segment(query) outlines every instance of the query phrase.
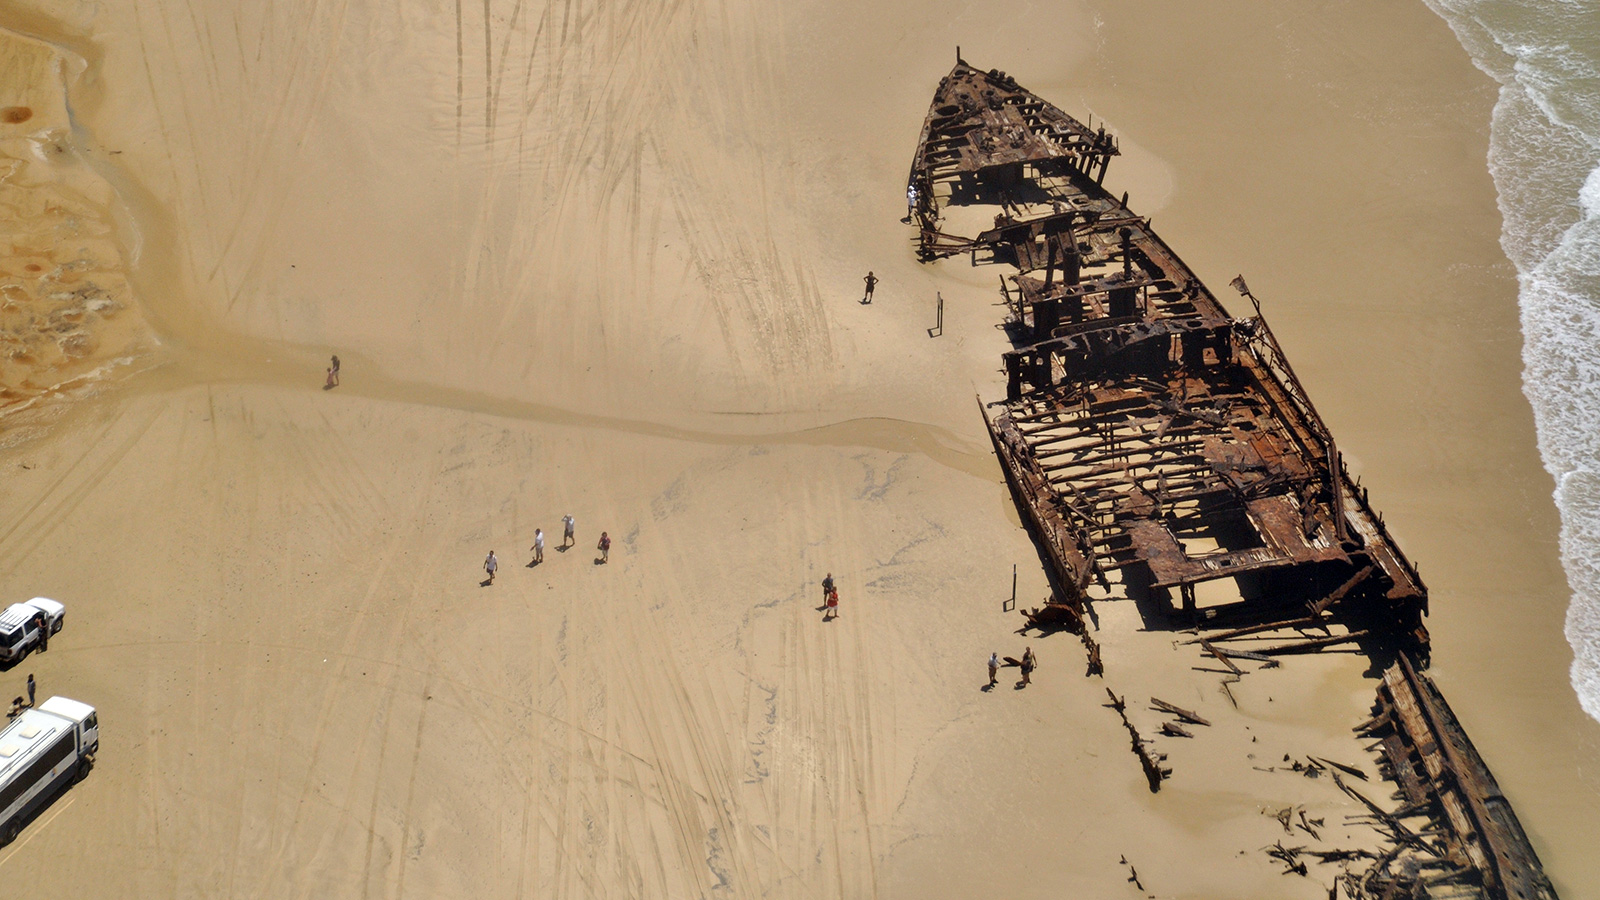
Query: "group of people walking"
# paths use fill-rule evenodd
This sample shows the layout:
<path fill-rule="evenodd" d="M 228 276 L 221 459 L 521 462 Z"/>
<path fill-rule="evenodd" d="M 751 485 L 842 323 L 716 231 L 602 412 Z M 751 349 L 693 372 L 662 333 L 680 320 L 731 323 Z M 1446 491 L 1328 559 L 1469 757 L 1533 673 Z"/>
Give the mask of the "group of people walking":
<path fill-rule="evenodd" d="M 570 514 L 565 514 L 561 520 L 563 531 L 563 540 L 557 549 L 563 550 L 575 544 L 575 518 Z M 534 544 L 530 548 L 533 560 L 527 565 L 531 568 L 544 562 L 545 537 L 542 529 L 535 529 Z M 482 566 L 488 577 L 484 584 L 493 585 L 500 564 L 495 552 L 491 549 Z M 595 560 L 598 565 L 608 563 L 611 543 L 608 533 L 603 531 L 596 548 L 601 555 Z"/>

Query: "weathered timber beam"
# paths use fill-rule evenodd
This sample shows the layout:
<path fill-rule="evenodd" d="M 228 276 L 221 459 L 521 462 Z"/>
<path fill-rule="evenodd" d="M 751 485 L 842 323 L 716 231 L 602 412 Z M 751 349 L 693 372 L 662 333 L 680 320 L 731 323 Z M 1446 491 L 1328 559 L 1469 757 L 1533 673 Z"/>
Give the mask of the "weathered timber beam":
<path fill-rule="evenodd" d="M 1313 618 L 1321 617 L 1330 606 L 1340 601 L 1352 590 L 1363 582 L 1377 570 L 1371 565 L 1367 565 L 1357 572 L 1326 597 L 1311 604 L 1311 612 Z"/>
<path fill-rule="evenodd" d="M 1197 638 L 1182 642 L 1186 644 L 1201 643 L 1205 640 L 1216 641 L 1225 640 L 1263 632 L 1292 628 L 1298 628 L 1316 624 L 1319 620 L 1315 617 L 1304 617 L 1276 623 L 1267 623 L 1238 628 L 1206 636 L 1206 639 Z"/>
<path fill-rule="evenodd" d="M 1327 647 L 1354 642 L 1369 635 L 1369 630 L 1362 629 L 1342 635 L 1311 639 L 1267 648 L 1255 652 L 1268 656 L 1292 654 L 1319 650 Z"/>
<path fill-rule="evenodd" d="M 1230 654 L 1219 650 L 1204 639 L 1200 639 L 1200 643 L 1204 651 L 1220 662 L 1236 676 L 1241 676 L 1245 674 L 1243 670 L 1237 667 L 1230 659 Z"/>

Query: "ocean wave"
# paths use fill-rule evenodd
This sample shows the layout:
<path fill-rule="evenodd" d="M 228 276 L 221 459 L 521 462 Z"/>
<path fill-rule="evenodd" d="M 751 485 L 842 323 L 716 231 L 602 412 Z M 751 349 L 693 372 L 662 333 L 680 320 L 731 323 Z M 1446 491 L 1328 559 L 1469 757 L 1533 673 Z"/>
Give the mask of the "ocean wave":
<path fill-rule="evenodd" d="M 1541 458 L 1556 482 L 1554 499 L 1560 514 L 1562 562 L 1572 594 L 1564 631 L 1574 653 L 1571 681 L 1585 712 L 1600 721 L 1600 6 L 1571 0 L 1425 0 L 1451 27 L 1476 64 L 1501 85 L 1492 118 L 1489 163 L 1504 224 L 1500 243 L 1519 272 L 1519 303 L 1523 336 L 1523 389 L 1533 409 Z"/>

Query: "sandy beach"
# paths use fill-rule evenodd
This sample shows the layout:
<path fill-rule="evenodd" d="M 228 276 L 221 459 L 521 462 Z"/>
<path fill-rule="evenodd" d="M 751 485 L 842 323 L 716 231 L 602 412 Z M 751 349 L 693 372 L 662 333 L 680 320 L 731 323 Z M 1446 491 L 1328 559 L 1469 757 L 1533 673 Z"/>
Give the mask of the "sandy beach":
<path fill-rule="evenodd" d="M 1069 113 L 1106 122 L 1123 144 L 1108 178 L 1216 292 L 1242 271 L 1344 453 L 1432 590 L 1433 672 L 1512 802 L 1563 899 L 1600 896 L 1600 724 L 1582 714 L 1568 682 L 1556 516 L 1521 387 L 1516 288 L 1484 159 L 1494 87 L 1426 6 L 1107 3 L 962 5 L 590 4 L 145 3 L 40 5 L 0 2 L 0 107 L 29 106 L 36 119 L 0 126 L 0 153 L 26 161 L 28 202 L 0 195 L 13 215 L 5 294 L 36 320 L 55 289 L 10 264 L 27 252 L 92 281 L 120 306 L 114 317 L 79 316 L 93 354 L 0 361 L 0 379 L 28 409 L 0 412 L 0 570 L 13 600 L 42 594 L 67 603 L 69 624 L 49 650 L 0 675 L 7 698 L 26 678 L 99 709 L 103 744 L 95 769 L 0 850 L 0 878 L 26 896 L 201 897 L 1326 897 L 1337 865 L 1287 877 L 1263 846 L 1313 842 L 1272 817 L 1296 804 L 1326 823 L 1316 847 L 1370 845 L 1357 803 L 1282 763 L 1314 753 L 1377 771 L 1350 730 L 1370 712 L 1374 681 L 1363 656 L 1327 652 L 1246 676 L 1230 704 L 1196 653 L 1114 604 L 1098 610 L 1106 675 L 1090 678 L 1075 635 L 1021 636 L 1007 597 L 1032 606 L 1049 587 L 993 455 L 975 397 L 1004 393 L 995 270 L 917 260 L 904 206 L 905 171 L 933 90 L 956 57 L 1004 70 Z M 1105 698 L 1109 686 L 1146 734 L 1163 719 L 1141 700 L 1157 695 L 1212 719 L 1193 739 L 1161 738 L 1173 778 L 1152 795 Z M 1019 656 L 1027 645 L 1042 657 L 1031 686 L 984 690 L 989 652 Z M 838 620 L 822 622 L 820 580 L 831 572 L 843 597 Z M 557 552 L 565 513 L 577 517 L 576 546 Z M 529 566 L 534 528 L 547 534 L 545 562 Z M 944 336 L 930 339 L 937 294 L 946 299 Z M 503 565 L 488 587 L 480 563 L 492 548 Z M 343 360 L 340 386 L 323 389 L 332 353 Z M 873 304 L 859 303 L 867 271 L 881 279 Z"/>

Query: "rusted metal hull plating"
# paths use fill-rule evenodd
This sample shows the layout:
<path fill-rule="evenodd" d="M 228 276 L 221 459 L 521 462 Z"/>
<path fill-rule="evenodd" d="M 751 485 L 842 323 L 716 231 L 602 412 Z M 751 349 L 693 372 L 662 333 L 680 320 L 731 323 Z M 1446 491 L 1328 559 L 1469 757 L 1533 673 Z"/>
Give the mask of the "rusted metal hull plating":
<path fill-rule="evenodd" d="M 1010 484 L 1050 563 L 1056 595 L 1051 609 L 1031 611 L 1038 622 L 1075 628 L 1091 595 L 1160 600 L 1192 622 L 1200 617 L 1266 619 L 1324 614 L 1418 649 L 1426 647 L 1427 589 L 1343 464 L 1336 446 L 1262 316 L 1234 319 L 1151 227 L 1101 186 L 1117 142 L 1102 129 L 1092 130 L 1019 86 L 1010 77 L 960 64 L 939 84 L 913 163 L 910 181 L 918 188 L 919 247 L 925 258 L 969 252 L 973 264 L 1005 264 L 1017 272 L 1001 281 L 1014 349 L 1004 354 L 1008 398 L 987 421 Z M 991 226 L 968 238 L 943 231 L 950 215 L 986 205 L 999 209 Z M 1199 609 L 1197 585 L 1233 578 L 1222 600 Z"/>
<path fill-rule="evenodd" d="M 1435 685 L 1403 656 L 1386 671 L 1377 692 L 1376 716 L 1357 731 L 1380 740 L 1388 777 L 1400 787 L 1401 811 L 1381 816 L 1393 831 L 1394 847 L 1351 884 L 1364 896 L 1477 896 L 1498 900 L 1555 900 L 1556 894 L 1512 809 L 1489 770 Z M 1421 816 L 1430 827 L 1417 832 L 1407 828 L 1403 820 Z"/>

